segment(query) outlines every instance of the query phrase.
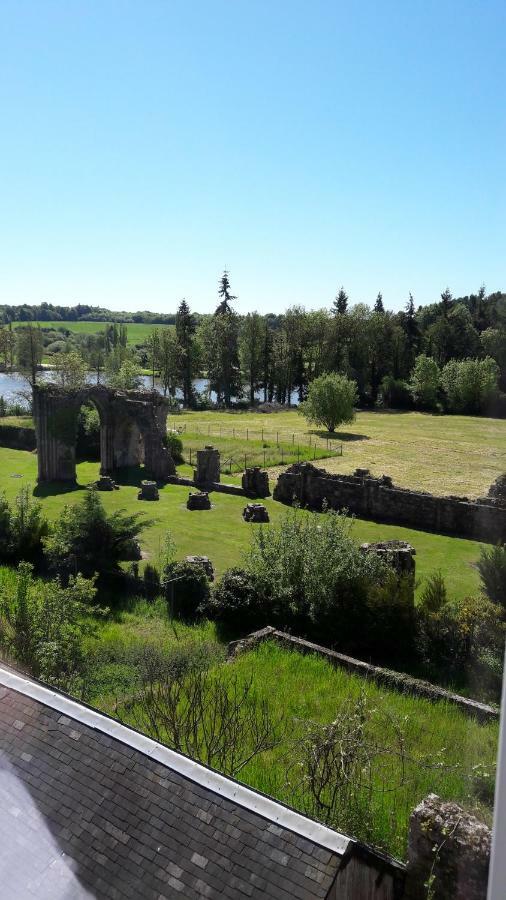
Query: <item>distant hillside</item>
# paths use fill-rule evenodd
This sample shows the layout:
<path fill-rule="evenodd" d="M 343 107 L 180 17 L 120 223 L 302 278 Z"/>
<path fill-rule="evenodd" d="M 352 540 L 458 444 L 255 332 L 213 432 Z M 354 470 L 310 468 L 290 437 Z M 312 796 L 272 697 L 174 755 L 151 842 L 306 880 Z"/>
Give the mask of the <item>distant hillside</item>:
<path fill-rule="evenodd" d="M 39 305 L 32 305 L 24 304 L 19 306 L 7 305 L 0 305 L 0 324 L 6 324 L 13 322 L 49 322 L 54 323 L 63 322 L 104 322 L 157 324 L 170 325 L 175 323 L 175 313 L 166 314 L 147 311 L 130 312 L 122 311 L 114 311 L 98 307 L 80 304 L 73 306 L 59 306 L 44 302 Z"/>

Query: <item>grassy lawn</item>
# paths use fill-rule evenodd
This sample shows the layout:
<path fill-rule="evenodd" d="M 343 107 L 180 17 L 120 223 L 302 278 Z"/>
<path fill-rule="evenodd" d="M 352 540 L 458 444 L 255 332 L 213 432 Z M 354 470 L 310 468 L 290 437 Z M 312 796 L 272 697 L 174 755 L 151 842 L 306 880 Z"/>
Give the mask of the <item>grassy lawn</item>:
<path fill-rule="evenodd" d="M 275 437 L 271 440 L 266 436 L 264 440 L 255 438 L 227 435 L 209 437 L 206 433 L 185 431 L 182 437 L 184 445 L 184 457 L 188 463 L 196 463 L 195 451 L 209 442 L 220 451 L 222 474 L 241 472 L 248 466 L 258 465 L 270 468 L 305 461 L 318 462 L 322 465 L 326 465 L 329 458 L 334 457 L 337 453 L 320 444 L 297 443 L 281 439 L 277 441 Z"/>
<path fill-rule="evenodd" d="M 233 664 L 234 670 L 245 678 L 253 676 L 257 694 L 268 699 L 272 711 L 285 717 L 288 732 L 282 745 L 254 760 L 244 769 L 241 777 L 254 787 L 303 809 L 299 790 L 286 786 L 287 756 L 290 760 L 292 742 L 300 733 L 302 720 L 331 723 L 346 699 L 365 692 L 372 707 L 381 711 L 381 716 L 372 727 L 375 739 L 387 746 L 389 742 L 389 727 L 385 725 L 385 718 L 403 724 L 407 756 L 405 785 L 396 790 L 391 789 L 402 782 L 400 760 L 386 754 L 374 775 L 371 793 L 366 799 L 358 823 L 350 811 L 344 809 L 340 820 L 332 822 L 333 826 L 352 833 L 364 828 L 369 818 L 370 830 L 357 835 L 387 848 L 394 855 L 405 857 L 409 813 L 430 791 L 468 806 L 476 805 L 472 795 L 473 765 L 494 766 L 498 729 L 497 723 L 481 725 L 445 703 L 434 703 L 383 689 L 358 677 L 332 668 L 327 662 L 316 657 L 308 657 L 268 644 L 255 651 L 240 657 Z M 478 804 L 478 812 L 490 821 L 492 793 L 489 804 Z M 292 772 L 296 786 L 297 776 Z"/>
<path fill-rule="evenodd" d="M 411 810 L 430 792 L 461 803 L 490 823 L 498 729 L 497 723 L 481 725 L 444 701 L 435 703 L 378 687 L 373 683 L 330 666 L 325 660 L 266 644 L 226 665 L 218 659 L 215 670 L 227 679 L 237 676 L 240 683 L 252 681 L 256 697 L 267 702 L 270 713 L 281 726 L 282 741 L 272 750 L 262 752 L 241 770 L 239 780 L 306 813 L 316 815 L 302 791 L 301 772 L 297 765 L 297 747 L 308 722 L 329 724 L 353 701 L 364 695 L 372 713 L 365 727 L 365 734 L 384 750 L 372 764 L 370 778 L 365 769 L 360 772 L 361 787 L 354 780 L 355 802 L 342 798 L 327 821 L 334 827 L 380 846 L 399 857 L 405 857 L 408 822 Z M 132 709 L 121 707 L 122 719 L 138 724 L 136 705 Z M 196 642 L 211 637 L 207 626 L 194 633 Z M 402 732 L 403 758 L 394 750 L 399 745 L 394 736 Z M 92 701 L 109 712 L 108 698 Z M 191 640 L 191 635 L 181 632 L 180 645 Z"/>
<path fill-rule="evenodd" d="M 111 323 L 99 322 L 91 322 L 87 321 L 75 322 L 49 321 L 51 322 L 40 322 L 41 327 L 58 329 L 61 328 L 77 334 L 94 334 L 104 330 L 105 325 Z M 144 343 L 147 337 L 154 327 L 158 328 L 167 327 L 173 328 L 174 326 L 155 325 L 140 323 L 126 323 L 128 329 L 127 334 L 128 344 L 132 345 Z M 15 328 L 25 326 L 32 323 L 23 322 L 14 324 Z"/>
<path fill-rule="evenodd" d="M 343 456 L 325 461 L 323 467 L 330 471 L 348 473 L 359 467 L 367 467 L 374 475 L 389 474 L 398 485 L 440 494 L 455 494 L 472 497 L 483 496 L 494 479 L 506 470 L 506 420 L 501 420 L 467 416 L 439 416 L 414 412 L 358 412 L 355 422 L 332 437 L 332 443 L 343 444 Z M 246 440 L 246 431 L 250 439 L 260 440 L 263 429 L 264 440 L 303 443 L 316 436 L 318 446 L 326 446 L 327 434 L 308 427 L 306 420 L 294 410 L 275 413 L 243 412 L 186 412 L 169 420 L 172 427 L 185 427 L 193 435 L 199 430 L 203 436 L 233 436 Z"/>
<path fill-rule="evenodd" d="M 122 484 L 119 491 L 100 495 L 107 510 L 124 508 L 130 511 L 141 511 L 155 521 L 142 535 L 142 549 L 156 563 L 166 530 L 171 531 L 177 546 L 178 556 L 201 554 L 209 556 L 219 574 L 229 567 L 240 563 L 242 553 L 248 547 L 251 528 L 258 527 L 244 523 L 241 514 L 245 504 L 244 498 L 218 494 L 212 494 L 212 510 L 189 512 L 185 507 L 189 488 L 171 485 L 160 488 L 160 502 L 150 504 L 137 502 L 138 485 L 143 471 L 131 473 L 130 483 Z M 477 573 L 473 565 L 479 557 L 480 544 L 469 540 L 447 537 L 395 526 L 356 520 L 352 529 L 357 541 L 366 541 L 397 538 L 409 541 L 417 550 L 417 575 L 421 591 L 425 577 L 440 568 L 446 578 L 450 594 L 462 598 L 476 591 L 479 582 Z M 62 484 L 36 486 L 37 462 L 35 454 L 23 451 L 0 448 L 0 489 L 4 491 L 9 499 L 13 499 L 24 484 L 31 484 L 50 519 L 57 518 L 64 504 L 80 501 L 86 486 L 98 477 L 99 463 L 84 462 L 78 465 L 78 487 L 72 491 Z M 271 523 L 277 523 L 287 511 L 281 504 L 266 499 Z M 182 474 L 189 474 L 189 467 L 181 467 Z M 300 515 L 318 515 L 301 511 Z M 238 480 L 231 475 L 230 481 Z"/>

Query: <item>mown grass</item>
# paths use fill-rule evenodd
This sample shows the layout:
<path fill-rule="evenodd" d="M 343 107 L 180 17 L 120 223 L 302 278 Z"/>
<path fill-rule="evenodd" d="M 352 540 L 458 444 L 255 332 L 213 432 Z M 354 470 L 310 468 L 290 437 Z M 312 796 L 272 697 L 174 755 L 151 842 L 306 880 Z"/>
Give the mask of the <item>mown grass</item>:
<path fill-rule="evenodd" d="M 74 322 L 50 321 L 37 323 L 44 328 L 59 329 L 61 328 L 76 334 L 95 334 L 104 330 L 105 325 L 113 323 L 82 321 Z M 127 329 L 127 341 L 129 345 L 140 344 L 144 343 L 151 332 L 154 328 L 159 328 L 168 327 L 173 329 L 174 326 L 155 325 L 142 323 L 126 323 Z M 13 324 L 15 328 L 24 326 L 34 323 L 21 322 Z"/>
<path fill-rule="evenodd" d="M 330 471 L 348 473 L 359 467 L 369 468 L 375 475 L 388 474 L 398 485 L 440 494 L 457 494 L 470 497 L 483 496 L 494 479 L 506 470 L 506 420 L 467 416 L 442 416 L 414 412 L 358 412 L 355 422 L 340 429 L 331 437 L 332 441 L 343 445 L 343 456 L 324 461 L 323 467 Z M 327 433 L 308 426 L 304 418 L 295 409 L 273 413 L 230 411 L 186 412 L 170 419 L 171 426 L 184 427 L 193 435 L 197 429 L 211 437 L 228 434 L 246 439 L 246 430 L 250 439 L 260 439 L 263 429 L 264 439 L 292 442 L 292 434 L 301 445 L 311 437 L 317 437 L 320 446 L 326 446 Z"/>
<path fill-rule="evenodd" d="M 141 503 L 137 500 L 138 486 L 144 475 L 142 468 L 125 474 L 119 491 L 101 493 L 101 499 L 107 511 L 121 509 L 142 513 L 155 520 L 141 535 L 141 545 L 146 557 L 156 564 L 161 550 L 166 532 L 170 530 L 177 546 L 178 559 L 190 554 L 208 555 L 212 560 L 218 575 L 231 566 L 240 564 L 243 553 L 249 547 L 251 530 L 257 526 L 246 524 L 241 516 L 245 503 L 244 498 L 212 493 L 212 510 L 189 512 L 186 507 L 189 488 L 169 484 L 160 488 L 160 500 L 156 503 Z M 353 525 L 353 535 L 359 541 L 398 539 L 409 541 L 416 549 L 418 596 L 426 579 L 434 571 L 440 569 L 445 577 L 450 595 L 461 598 L 478 591 L 479 577 L 474 565 L 479 558 L 481 546 L 478 542 L 448 537 L 391 525 L 387 525 L 356 519 Z M 74 489 L 62 483 L 37 485 L 37 459 L 34 453 L 0 447 L 0 488 L 10 500 L 14 499 L 23 484 L 30 484 L 50 520 L 58 517 L 64 505 L 81 501 L 87 485 L 98 479 L 99 463 L 83 462 L 77 465 L 78 486 Z M 287 511 L 285 507 L 269 498 L 265 500 L 272 525 L 278 523 Z M 184 465 L 179 471 L 187 475 L 192 471 Z M 238 475 L 226 479 L 237 483 Z M 302 511 L 299 515 L 319 515 Z"/>
<path fill-rule="evenodd" d="M 354 785 L 358 802 L 340 801 L 332 814 L 322 817 L 333 827 L 375 844 L 401 858 L 405 856 L 409 815 L 416 804 L 432 791 L 447 800 L 455 800 L 490 823 L 498 732 L 497 723 L 479 724 L 448 703 L 436 703 L 381 688 L 371 682 L 332 667 L 324 660 L 283 649 L 273 644 L 266 644 L 217 669 L 225 680 L 237 676 L 240 684 L 252 680 L 256 698 L 267 702 L 273 720 L 281 727 L 282 740 L 273 750 L 261 752 L 240 771 L 241 781 L 303 812 L 308 813 L 308 794 L 303 790 L 302 771 L 297 765 L 299 744 L 308 722 L 330 724 L 353 701 L 365 696 L 367 708 L 373 712 L 366 726 L 366 735 L 385 749 L 372 768 L 371 778 L 360 772 L 361 786 Z M 122 706 L 122 716 L 128 721 L 137 722 L 139 709 Z M 402 756 L 393 740 L 394 733 L 402 735 Z"/>

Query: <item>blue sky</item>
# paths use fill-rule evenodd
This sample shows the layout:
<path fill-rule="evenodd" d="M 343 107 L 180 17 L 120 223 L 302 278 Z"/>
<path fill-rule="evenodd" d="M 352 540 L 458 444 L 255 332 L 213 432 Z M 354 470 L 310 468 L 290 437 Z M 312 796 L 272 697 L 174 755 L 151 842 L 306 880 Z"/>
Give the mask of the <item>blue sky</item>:
<path fill-rule="evenodd" d="M 353 301 L 372 302 L 380 289 L 387 307 L 398 310 L 411 290 L 419 304 L 432 301 L 447 284 L 457 296 L 486 283 L 489 290 L 506 289 L 506 5 L 503 0 L 431 0 L 340 2 L 277 0 L 191 2 L 107 0 L 2 0 L 0 7 L 0 302 L 92 303 L 117 309 L 173 311 L 183 295 L 201 313 L 215 307 L 218 276 L 227 265 L 239 310 L 279 311 L 297 302 L 309 308 L 328 306 L 342 283 Z"/>

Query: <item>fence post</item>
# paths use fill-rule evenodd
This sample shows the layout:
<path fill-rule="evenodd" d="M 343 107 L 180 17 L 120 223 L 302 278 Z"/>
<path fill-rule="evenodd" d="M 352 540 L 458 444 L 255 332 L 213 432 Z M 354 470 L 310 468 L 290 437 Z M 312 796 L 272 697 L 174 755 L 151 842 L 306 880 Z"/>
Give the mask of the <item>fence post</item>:
<path fill-rule="evenodd" d="M 294 441 L 295 435 L 293 432 L 292 437 L 292 445 L 294 445 Z"/>
<path fill-rule="evenodd" d="M 264 448 L 263 453 L 263 462 L 265 468 L 266 460 L 266 451 Z"/>
<path fill-rule="evenodd" d="M 233 437 L 235 440 L 235 426 L 233 429 Z"/>
<path fill-rule="evenodd" d="M 245 452 L 244 457 L 244 467 L 246 471 L 247 465 L 247 455 Z"/>
<path fill-rule="evenodd" d="M 263 427 L 261 431 L 261 437 L 263 443 L 264 437 L 264 432 Z"/>
<path fill-rule="evenodd" d="M 246 438 L 248 442 L 249 440 L 249 429 L 247 428 L 246 432 Z"/>
<path fill-rule="evenodd" d="M 276 441 L 279 446 L 279 432 L 276 432 Z"/>
<path fill-rule="evenodd" d="M 191 467 L 192 461 L 192 450 L 193 449 L 189 448 L 189 463 Z"/>

